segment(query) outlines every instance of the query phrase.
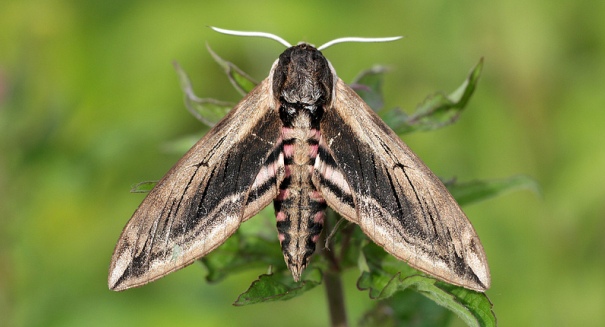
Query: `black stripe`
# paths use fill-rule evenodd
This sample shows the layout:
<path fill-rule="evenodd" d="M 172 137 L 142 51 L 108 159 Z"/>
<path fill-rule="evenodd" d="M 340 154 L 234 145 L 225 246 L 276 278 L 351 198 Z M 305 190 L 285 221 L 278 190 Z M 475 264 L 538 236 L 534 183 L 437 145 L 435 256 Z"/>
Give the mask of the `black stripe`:
<path fill-rule="evenodd" d="M 276 225 L 277 227 L 278 232 L 285 235 L 289 237 L 290 235 L 289 231 L 291 227 L 291 222 L 290 218 L 286 216 L 286 219 L 282 221 L 277 221 Z"/>
<path fill-rule="evenodd" d="M 326 188 L 343 202 L 351 207 L 355 207 L 354 202 L 352 195 L 349 193 L 347 193 L 338 186 L 322 175 L 320 175 L 320 184 L 324 187 Z"/>
<path fill-rule="evenodd" d="M 321 161 L 331 167 L 335 168 L 339 166 L 337 164 L 324 146 L 320 146 L 318 149 L 318 155 Z"/>
<path fill-rule="evenodd" d="M 319 144 L 319 140 L 314 138 L 308 138 L 307 140 L 307 144 L 310 145 L 317 145 Z"/>
<path fill-rule="evenodd" d="M 283 181 L 281 183 L 279 187 L 280 190 L 284 190 L 288 189 L 291 183 L 291 180 L 292 176 L 287 176 L 289 177 L 285 177 Z"/>
<path fill-rule="evenodd" d="M 206 187 L 200 195 L 198 200 L 197 198 L 193 201 L 192 205 L 197 206 L 195 217 L 189 217 L 190 219 L 185 220 L 187 228 L 187 230 L 190 230 L 190 227 L 196 225 L 201 217 L 205 217 L 208 211 L 202 204 L 204 200 L 208 194 L 208 187 Z M 214 176 L 217 166 L 213 166 L 211 171 L 209 175 L 208 180 L 212 180 Z M 206 213 L 201 211 L 205 209 Z M 187 212 L 192 212 L 191 210 Z M 195 176 L 195 174 L 191 177 Z M 177 210 L 178 212 L 178 207 Z"/>
<path fill-rule="evenodd" d="M 281 212 L 282 206 L 282 201 L 280 200 L 274 199 L 274 202 L 273 200 L 275 214 L 277 215 L 277 213 Z"/>
<path fill-rule="evenodd" d="M 247 205 L 253 202 L 257 199 L 263 196 L 274 187 L 277 181 L 277 180 L 275 176 L 273 176 L 265 182 L 250 191 L 246 204 Z"/>
<path fill-rule="evenodd" d="M 246 204 L 247 205 L 266 194 L 277 183 L 277 179 L 276 175 L 274 175 L 263 183 L 255 188 L 250 190 Z M 274 148 L 265 161 L 263 168 L 275 166 L 279 158 L 279 156 L 282 151 L 282 145 L 280 144 Z M 276 174 L 279 172 L 274 172 Z"/>
<path fill-rule="evenodd" d="M 224 135 L 219 139 L 207 153 L 207 155 L 204 159 L 199 165 L 208 166 L 208 161 L 210 161 L 214 155 L 217 149 L 221 148 L 228 135 Z"/>
<path fill-rule="evenodd" d="M 433 226 L 434 234 L 433 239 L 439 240 L 435 226 L 436 223 L 435 218 L 427 207 L 425 202 L 424 204 L 421 197 L 417 191 L 415 186 L 412 182 L 409 176 L 405 170 L 400 164 L 396 166 L 401 169 L 405 176 L 411 188 L 414 193 L 419 206 L 422 212 L 422 217 L 426 218 L 428 214 L 428 216 L 430 223 L 429 225 Z M 424 230 L 420 228 L 416 228 L 425 240 L 429 237 Z M 417 227 L 417 223 L 415 225 L 414 227 Z"/>
<path fill-rule="evenodd" d="M 308 226 L 307 231 L 309 232 L 309 236 L 311 237 L 319 234 L 320 233 L 321 233 L 323 227 L 323 223 L 318 223 L 313 221 L 315 214 L 313 214 L 311 218 L 310 216 L 310 221 L 308 222 Z"/>
<path fill-rule="evenodd" d="M 263 165 L 264 166 L 269 166 L 275 163 L 279 159 L 279 155 L 283 152 L 283 143 L 276 146 L 274 148 L 271 152 L 267 157 Z"/>
<path fill-rule="evenodd" d="M 397 212 L 403 214 L 404 212 L 404 210 L 399 196 L 397 196 L 398 194 L 397 190 L 391 175 L 387 171 L 386 174 L 388 178 L 389 184 L 391 188 L 392 193 L 395 195 L 395 199 L 397 204 L 398 210 Z"/>

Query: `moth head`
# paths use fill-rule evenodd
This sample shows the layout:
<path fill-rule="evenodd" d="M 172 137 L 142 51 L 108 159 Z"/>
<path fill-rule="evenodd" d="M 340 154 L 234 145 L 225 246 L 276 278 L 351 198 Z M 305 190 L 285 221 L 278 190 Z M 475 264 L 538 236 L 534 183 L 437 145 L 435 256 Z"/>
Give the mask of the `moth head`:
<path fill-rule="evenodd" d="M 281 54 L 274 69 L 272 76 L 272 87 L 274 96 L 281 101 L 293 104 L 297 104 L 310 106 L 321 105 L 329 103 L 332 94 L 333 80 L 333 73 L 330 65 L 326 59 L 319 50 L 308 44 L 303 43 L 289 48 Z"/>

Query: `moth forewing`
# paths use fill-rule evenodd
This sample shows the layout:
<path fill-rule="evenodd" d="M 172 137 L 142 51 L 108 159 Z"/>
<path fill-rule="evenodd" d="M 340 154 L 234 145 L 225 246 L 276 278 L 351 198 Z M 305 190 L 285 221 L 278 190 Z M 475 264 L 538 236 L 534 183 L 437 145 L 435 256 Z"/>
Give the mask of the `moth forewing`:
<path fill-rule="evenodd" d="M 342 201 L 343 197 L 326 196 L 327 203 L 346 218 L 359 225 L 368 236 L 388 252 L 418 269 L 452 284 L 483 292 L 490 287 L 490 276 L 485 254 L 478 237 L 468 219 L 443 184 L 430 170 L 372 110 L 355 92 L 339 78 L 335 84 L 335 97 L 321 124 L 323 149 L 334 162 L 329 169 L 338 171 L 332 179 L 349 188 L 353 198 L 357 216 L 351 217 L 350 201 Z M 333 191 L 324 186 L 321 191 L 327 194 Z M 343 175 L 346 182 L 339 181 Z M 324 176 L 328 180 L 332 177 Z"/>
<path fill-rule="evenodd" d="M 124 229 L 115 248 L 110 267 L 108 281 L 109 289 L 121 290 L 145 284 L 190 264 L 222 244 L 238 227 L 241 222 L 268 205 L 276 195 L 277 188 L 269 184 L 280 176 L 278 165 L 273 161 L 268 169 L 264 165 L 279 142 L 281 124 L 267 79 L 252 91 L 220 122 L 195 144 L 159 182 L 143 201 Z"/>

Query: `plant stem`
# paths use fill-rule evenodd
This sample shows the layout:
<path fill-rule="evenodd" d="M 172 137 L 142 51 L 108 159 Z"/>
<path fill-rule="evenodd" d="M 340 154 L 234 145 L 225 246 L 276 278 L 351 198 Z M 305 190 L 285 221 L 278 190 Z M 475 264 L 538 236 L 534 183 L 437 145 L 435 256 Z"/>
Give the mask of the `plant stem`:
<path fill-rule="evenodd" d="M 331 270 L 326 271 L 323 276 L 329 309 L 332 327 L 346 327 L 348 326 L 344 301 L 344 296 L 340 272 L 335 271 Z"/>
<path fill-rule="evenodd" d="M 328 263 L 328 268 L 324 271 L 323 278 L 329 309 L 331 322 L 331 327 L 347 327 L 348 325 L 344 300 L 344 294 L 342 286 L 340 263 L 340 260 L 330 248 L 334 248 L 330 239 L 325 243 L 327 248 L 323 249 L 323 254 Z M 325 230 L 326 231 L 336 227 L 337 216 L 332 210 L 328 210 L 325 225 L 324 234 L 323 232 L 321 242 L 324 243 L 326 236 Z"/>

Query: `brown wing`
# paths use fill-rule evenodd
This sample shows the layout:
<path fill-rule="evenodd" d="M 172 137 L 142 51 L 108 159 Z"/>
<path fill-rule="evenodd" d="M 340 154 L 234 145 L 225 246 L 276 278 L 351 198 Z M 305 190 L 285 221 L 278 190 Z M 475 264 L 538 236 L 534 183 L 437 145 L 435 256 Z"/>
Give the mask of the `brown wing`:
<path fill-rule="evenodd" d="M 490 285 L 490 275 L 484 250 L 470 222 L 444 185 L 378 116 L 363 101 L 357 94 L 338 78 L 335 88 L 335 97 L 331 108 L 326 109 L 321 125 L 322 138 L 316 164 L 314 181 L 326 199 L 327 203 L 347 219 L 359 225 L 368 236 L 388 252 L 418 269 L 453 284 L 484 292 Z"/>
<path fill-rule="evenodd" d="M 222 244 L 238 227 L 241 222 L 247 219 L 271 202 L 277 193 L 277 181 L 281 173 L 279 152 L 275 150 L 280 138 L 281 123 L 274 100 L 270 96 L 270 84 L 267 78 L 252 91 L 220 122 L 184 155 L 145 198 L 124 229 L 114 251 L 109 271 L 108 284 L 111 290 L 121 290 L 145 284 L 192 263 Z"/>

